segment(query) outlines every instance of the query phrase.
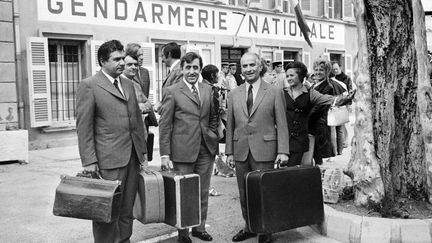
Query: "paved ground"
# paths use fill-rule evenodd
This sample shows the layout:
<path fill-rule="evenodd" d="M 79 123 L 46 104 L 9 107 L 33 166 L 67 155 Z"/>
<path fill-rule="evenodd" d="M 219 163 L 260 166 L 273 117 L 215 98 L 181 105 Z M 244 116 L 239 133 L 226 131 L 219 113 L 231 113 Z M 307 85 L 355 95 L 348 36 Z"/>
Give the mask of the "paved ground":
<path fill-rule="evenodd" d="M 21 165 L 17 163 L 0 164 L 0 223 L 0 242 L 72 242 L 76 243 L 83 242 L 92 242 L 91 221 L 52 216 L 52 210 L 56 186 L 60 182 L 59 175 L 64 174 L 73 175 L 81 169 L 77 146 L 30 151 L 29 164 Z M 214 236 L 214 242 L 230 242 L 233 235 L 240 229 L 243 224 L 241 216 L 237 188 L 235 178 L 226 178 L 215 175 L 212 179 L 212 185 L 220 195 L 215 197 L 211 197 L 209 201 L 208 232 Z M 176 242 L 175 229 L 163 224 L 157 224 L 143 225 L 135 220 L 132 242 Z M 274 235 L 274 242 L 338 242 L 329 238 L 319 235 L 309 227 L 304 227 L 283 232 Z M 332 164 L 343 166 L 349 157 L 350 152 L 346 151 L 343 156 L 339 156 Z M 148 164 L 154 168 L 158 168 L 160 164 L 158 151 L 156 149 L 155 154 L 156 160 Z M 244 242 L 257 242 L 256 238 Z M 202 242 L 196 238 L 192 238 L 194 242 Z"/>

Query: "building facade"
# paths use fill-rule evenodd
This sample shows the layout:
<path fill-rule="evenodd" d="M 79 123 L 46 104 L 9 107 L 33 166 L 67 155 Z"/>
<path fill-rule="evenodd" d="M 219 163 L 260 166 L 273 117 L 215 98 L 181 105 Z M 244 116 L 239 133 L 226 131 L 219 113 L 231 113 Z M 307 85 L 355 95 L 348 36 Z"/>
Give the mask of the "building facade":
<path fill-rule="evenodd" d="M 0 66 L 2 73 L 7 72 L 9 77 L 0 77 L 2 95 L 0 99 L 0 116 L 6 115 L 10 106 L 15 118 L 14 122 L 24 129 L 29 129 L 31 148 L 39 148 L 57 146 L 76 143 L 75 126 L 75 96 L 78 83 L 83 79 L 97 72 L 100 68 L 97 61 L 97 49 L 105 40 L 118 39 L 123 43 L 136 42 L 146 48 L 144 66 L 149 69 L 151 76 L 151 85 L 150 98 L 154 102 L 161 99 L 161 84 L 168 70 L 161 58 L 161 48 L 164 44 L 174 41 L 181 45 L 184 52 L 193 51 L 200 53 L 204 60 L 204 64 L 214 64 L 218 66 L 225 61 L 238 63 L 242 54 L 248 51 L 256 52 L 266 59 L 287 62 L 291 60 L 303 61 L 310 70 L 313 60 L 321 56 L 341 63 L 345 73 L 352 76 L 354 57 L 357 51 L 357 33 L 351 0 L 299 0 L 303 13 L 310 28 L 313 48 L 309 47 L 301 34 L 289 0 L 251 0 L 250 8 L 245 15 L 247 3 L 245 0 L 188 0 L 169 1 L 165 0 L 37 0 L 33 1 L 21 0 L 0 0 L 1 11 L 0 30 L 10 34 L 0 36 L 0 44 L 3 48 L 0 57 Z"/>

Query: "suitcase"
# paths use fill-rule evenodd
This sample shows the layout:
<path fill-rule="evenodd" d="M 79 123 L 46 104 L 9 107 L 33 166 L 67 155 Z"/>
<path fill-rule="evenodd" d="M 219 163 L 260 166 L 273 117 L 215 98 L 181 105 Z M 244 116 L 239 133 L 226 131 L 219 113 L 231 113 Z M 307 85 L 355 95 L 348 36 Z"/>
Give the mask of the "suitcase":
<path fill-rule="evenodd" d="M 200 225 L 201 221 L 201 211 L 200 188 L 200 179 L 198 174 L 183 174 L 179 172 L 171 171 L 165 171 L 161 172 L 163 176 L 165 193 L 165 223 L 179 229 L 183 229 Z"/>
<path fill-rule="evenodd" d="M 153 157 L 154 140 L 154 134 L 149 132 L 146 143 L 147 147 L 146 145 L 147 151 L 147 161 L 152 161 Z"/>
<path fill-rule="evenodd" d="M 153 171 L 147 168 L 143 168 L 140 172 L 139 176 L 138 189 L 133 209 L 133 214 L 134 218 L 144 224 L 151 223 L 159 223 L 164 222 L 165 216 L 165 202 L 164 185 L 163 178 L 160 172 Z"/>
<path fill-rule="evenodd" d="M 119 215 L 121 196 L 120 181 L 113 181 L 80 177 L 61 175 L 61 181 L 56 190 L 55 200 L 53 210 L 53 215 L 84 219 L 108 223 L 117 219 Z"/>
<path fill-rule="evenodd" d="M 311 166 L 297 166 L 292 167 L 249 172 L 246 176 L 246 197 L 248 216 L 248 222 L 250 231 L 256 233 L 273 233 L 304 226 L 323 222 L 324 215 L 322 189 L 320 168 Z"/>

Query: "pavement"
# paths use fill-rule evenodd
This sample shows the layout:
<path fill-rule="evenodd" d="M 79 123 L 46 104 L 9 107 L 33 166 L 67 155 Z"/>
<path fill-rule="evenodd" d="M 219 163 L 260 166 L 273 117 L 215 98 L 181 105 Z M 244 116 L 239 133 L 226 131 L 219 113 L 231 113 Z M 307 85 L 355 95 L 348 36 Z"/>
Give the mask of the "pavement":
<path fill-rule="evenodd" d="M 0 242 L 72 242 L 76 243 L 85 242 L 92 242 L 91 221 L 54 216 L 52 213 L 55 190 L 60 181 L 60 174 L 74 175 L 82 170 L 77 146 L 70 146 L 29 151 L 29 164 L 9 163 L 0 163 L 0 196 L 0 228 Z M 213 175 L 211 186 L 215 188 L 219 195 L 209 198 L 209 210 L 207 224 L 207 230 L 214 238 L 213 242 L 231 242 L 232 236 L 238 232 L 244 224 L 241 214 L 235 177 L 227 178 Z M 135 220 L 131 242 L 176 242 L 176 229 L 164 224 L 152 224 L 144 225 Z M 273 234 L 274 243 L 287 242 L 317 242 L 328 243 L 339 242 L 328 237 L 321 235 L 310 227 L 303 227 Z M 339 156 L 330 164 L 339 165 L 346 164 L 351 152 L 347 149 L 343 156 Z M 160 168 L 160 160 L 157 146 L 154 153 L 154 160 L 148 165 L 153 168 Z M 244 241 L 246 243 L 257 242 L 257 237 Z M 196 238 L 192 237 L 193 242 L 203 242 Z M 158 145 L 157 139 L 154 145 Z"/>

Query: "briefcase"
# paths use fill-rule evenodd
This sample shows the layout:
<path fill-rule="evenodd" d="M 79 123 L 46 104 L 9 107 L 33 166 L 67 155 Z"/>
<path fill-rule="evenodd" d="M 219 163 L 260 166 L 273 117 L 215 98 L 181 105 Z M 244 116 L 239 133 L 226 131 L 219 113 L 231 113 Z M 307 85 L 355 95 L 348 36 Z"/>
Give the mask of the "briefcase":
<path fill-rule="evenodd" d="M 153 155 L 154 139 L 154 134 L 150 132 L 149 132 L 146 143 L 147 147 L 146 146 L 147 150 L 147 159 L 148 161 L 152 161 Z"/>
<path fill-rule="evenodd" d="M 183 174 L 179 172 L 169 171 L 162 172 L 164 182 L 165 196 L 165 223 L 179 229 L 183 229 L 200 225 L 201 221 L 201 211 L 200 188 L 200 179 L 198 174 Z"/>
<path fill-rule="evenodd" d="M 133 216 L 139 221 L 144 224 L 151 223 L 157 223 L 164 222 L 165 218 L 165 202 L 164 185 L 163 178 L 160 172 L 154 171 L 147 168 L 143 168 L 140 172 L 138 182 L 138 190 L 135 201 L 133 209 Z"/>
<path fill-rule="evenodd" d="M 251 232 L 260 233 L 273 233 L 308 225 L 322 223 L 324 216 L 322 189 L 320 169 L 312 166 L 297 166 L 292 167 L 249 172 L 246 176 L 246 196 L 248 216 L 248 223 Z"/>
<path fill-rule="evenodd" d="M 57 216 L 70 217 L 74 218 L 87 219 L 95 221 L 108 223 L 118 219 L 120 207 L 121 196 L 120 181 L 111 181 L 102 179 L 98 179 L 60 175 L 61 181 L 56 190 L 53 214 Z"/>

